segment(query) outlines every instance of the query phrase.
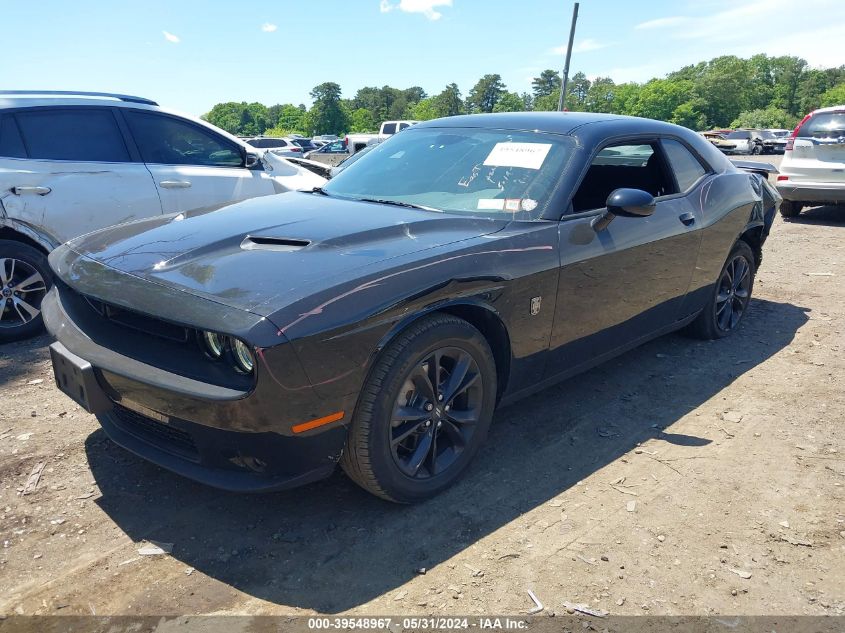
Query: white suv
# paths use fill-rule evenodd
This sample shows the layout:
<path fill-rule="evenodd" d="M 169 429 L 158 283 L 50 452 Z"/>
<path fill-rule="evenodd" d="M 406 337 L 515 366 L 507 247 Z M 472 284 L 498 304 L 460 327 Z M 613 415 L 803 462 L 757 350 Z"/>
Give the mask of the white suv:
<path fill-rule="evenodd" d="M 149 99 L 104 93 L 0 91 L 0 342 L 28 337 L 41 331 L 40 303 L 52 283 L 46 255 L 55 247 L 72 238 L 104 227 L 156 215 L 215 209 L 240 200 L 297 189 L 309 189 L 323 184 L 325 179 L 278 156 L 250 147 L 235 137 L 203 121 L 166 111 Z"/>
<path fill-rule="evenodd" d="M 776 184 L 778 191 L 784 199 L 779 210 L 784 217 L 796 217 L 803 207 L 827 204 L 845 204 L 845 105 L 817 109 L 807 115 L 796 128 L 792 136 L 788 139 Z"/>

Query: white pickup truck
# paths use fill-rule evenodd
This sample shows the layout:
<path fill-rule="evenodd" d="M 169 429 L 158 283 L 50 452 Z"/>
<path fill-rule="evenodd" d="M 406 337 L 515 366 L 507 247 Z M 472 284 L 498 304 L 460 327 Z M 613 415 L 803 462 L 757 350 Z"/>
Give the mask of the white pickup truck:
<path fill-rule="evenodd" d="M 379 140 L 384 140 L 396 133 L 420 122 L 415 120 L 400 120 L 398 121 L 386 121 L 382 123 L 378 135 Z"/>

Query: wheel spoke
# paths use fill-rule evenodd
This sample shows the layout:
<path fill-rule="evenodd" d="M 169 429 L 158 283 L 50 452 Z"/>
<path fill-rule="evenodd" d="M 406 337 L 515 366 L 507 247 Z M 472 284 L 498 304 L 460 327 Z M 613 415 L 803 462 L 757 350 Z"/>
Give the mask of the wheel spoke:
<path fill-rule="evenodd" d="M 749 297 L 749 294 L 747 289 L 739 288 L 735 291 L 735 296 L 743 300 Z"/>
<path fill-rule="evenodd" d="M 433 433 L 430 431 L 421 436 L 417 446 L 407 463 L 407 468 L 411 476 L 415 476 L 426 459 L 432 447 L 433 439 Z"/>
<path fill-rule="evenodd" d="M 477 415 L 475 411 L 471 410 L 460 410 L 450 409 L 446 414 L 447 419 L 451 421 L 454 424 L 460 425 L 473 424 L 477 421 Z"/>
<path fill-rule="evenodd" d="M 437 402 L 440 395 L 440 380 L 442 356 L 442 350 L 438 349 L 425 361 L 427 368 L 427 376 L 429 381 L 432 386 L 432 402 Z"/>
<path fill-rule="evenodd" d="M 15 262 L 17 260 L 4 258 L 5 259 L 0 259 L 0 282 L 3 286 L 7 286 L 13 276 L 14 272 Z M 8 262 L 11 262 L 11 272 L 7 273 L 7 268 Z"/>
<path fill-rule="evenodd" d="M 418 408 L 409 406 L 402 406 L 395 409 L 393 416 L 393 420 L 402 421 L 423 421 L 429 418 L 430 414 L 427 412 Z"/>
<path fill-rule="evenodd" d="M 431 447 L 429 451 L 429 464 L 428 468 L 430 476 L 434 476 L 437 471 L 437 441 L 439 433 L 437 428 L 433 429 L 431 434 L 432 438 L 431 443 Z"/>
<path fill-rule="evenodd" d="M 444 420 L 442 428 L 449 437 L 453 444 L 457 448 L 463 448 L 466 443 L 463 433 L 461 431 L 451 420 Z"/>
<path fill-rule="evenodd" d="M 436 402 L 436 396 L 435 389 L 429 375 L 431 373 L 423 370 L 422 366 L 418 366 L 414 371 L 411 380 L 418 395 L 429 402 Z"/>
<path fill-rule="evenodd" d="M 458 395 L 463 392 L 477 380 L 478 374 L 475 372 L 469 373 L 473 362 L 469 354 L 462 353 L 455 363 L 448 381 L 443 390 L 444 403 L 448 404 Z"/>
<path fill-rule="evenodd" d="M 6 312 L 7 300 L 6 298 L 0 298 L 0 321 L 2 321 Z"/>
<path fill-rule="evenodd" d="M 724 305 L 720 316 L 718 316 L 718 322 L 721 329 L 726 331 L 730 329 L 730 324 L 732 319 L 733 307 L 733 301 L 727 300 Z"/>
<path fill-rule="evenodd" d="M 30 276 L 13 287 L 13 291 L 26 292 L 32 292 L 46 290 L 46 286 L 42 277 L 37 271 Z M 28 287 L 37 283 L 41 286 L 34 288 Z"/>
<path fill-rule="evenodd" d="M 40 314 L 40 310 L 39 310 L 25 301 L 20 299 L 15 299 L 17 300 L 13 300 L 13 304 L 16 310 L 21 317 L 21 318 L 25 323 L 27 320 L 21 313 L 20 308 L 22 307 L 30 316 L 30 320 L 36 318 Z"/>
<path fill-rule="evenodd" d="M 424 423 L 424 421 L 411 421 L 398 425 L 400 426 L 393 427 L 392 431 L 391 444 L 395 446 L 401 443 L 420 429 Z"/>
<path fill-rule="evenodd" d="M 748 265 L 743 258 L 739 257 L 735 261 L 735 273 L 732 282 L 732 288 L 735 292 L 740 287 L 749 271 Z"/>

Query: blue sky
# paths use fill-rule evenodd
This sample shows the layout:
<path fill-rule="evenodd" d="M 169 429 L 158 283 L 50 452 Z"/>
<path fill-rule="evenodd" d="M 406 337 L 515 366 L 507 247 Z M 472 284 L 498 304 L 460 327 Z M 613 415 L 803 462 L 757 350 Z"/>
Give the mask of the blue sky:
<path fill-rule="evenodd" d="M 220 0 L 147 0 L 143 2 L 42 0 L 3 3 L 3 54 L 0 60 L 0 88 L 100 90 L 136 94 L 156 99 L 165 106 L 199 116 L 219 101 L 259 101 L 265 103 L 310 103 L 309 90 L 323 81 L 336 81 L 350 98 L 359 87 L 390 85 L 401 88 L 419 85 L 432 95 L 454 80 L 465 95 L 482 74 L 499 72 L 510 90 L 529 91 L 531 78 L 544 68 L 561 68 L 573 2 L 569 0 L 281 0 L 237 3 Z M 644 81 L 687 64 L 726 54 L 749 56 L 757 52 L 800 55 L 815 67 L 845 64 L 845 0 L 582 0 L 571 70 L 621 81 Z"/>

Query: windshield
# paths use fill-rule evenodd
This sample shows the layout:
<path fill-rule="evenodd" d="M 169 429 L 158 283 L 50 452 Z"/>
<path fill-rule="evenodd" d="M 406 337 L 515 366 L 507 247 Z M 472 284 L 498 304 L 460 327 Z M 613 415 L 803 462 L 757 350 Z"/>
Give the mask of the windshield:
<path fill-rule="evenodd" d="M 769 131 L 765 130 L 758 132 L 759 137 L 763 139 L 771 139 L 776 138 L 775 134 Z"/>
<path fill-rule="evenodd" d="M 727 135 L 726 139 L 750 139 L 750 133 L 746 131 L 734 131 Z"/>
<path fill-rule="evenodd" d="M 797 136 L 823 139 L 826 138 L 836 138 L 845 136 L 845 111 L 841 112 L 832 112 L 815 114 L 800 127 Z"/>
<path fill-rule="evenodd" d="M 542 133 L 470 128 L 411 128 L 377 146 L 323 187 L 328 195 L 351 199 L 365 199 L 412 205 L 438 211 L 514 217 L 527 220 L 540 217 L 573 152 L 575 142 L 569 137 Z"/>

